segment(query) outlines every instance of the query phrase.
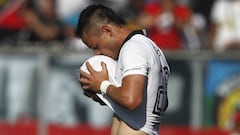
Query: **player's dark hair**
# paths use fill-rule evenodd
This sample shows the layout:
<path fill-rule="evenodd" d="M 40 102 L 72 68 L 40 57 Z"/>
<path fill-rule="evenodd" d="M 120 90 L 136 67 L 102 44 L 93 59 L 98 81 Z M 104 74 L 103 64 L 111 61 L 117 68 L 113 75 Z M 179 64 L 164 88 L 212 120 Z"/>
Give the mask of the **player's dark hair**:
<path fill-rule="evenodd" d="M 112 10 L 112 9 L 100 4 L 94 4 L 85 8 L 80 14 L 76 31 L 75 30 L 75 34 L 76 36 L 81 38 L 84 30 L 90 23 L 92 17 L 95 16 L 102 20 L 109 22 L 107 23 L 112 23 L 116 25 L 121 26 L 126 25 L 126 23 L 124 19 L 122 18 Z"/>

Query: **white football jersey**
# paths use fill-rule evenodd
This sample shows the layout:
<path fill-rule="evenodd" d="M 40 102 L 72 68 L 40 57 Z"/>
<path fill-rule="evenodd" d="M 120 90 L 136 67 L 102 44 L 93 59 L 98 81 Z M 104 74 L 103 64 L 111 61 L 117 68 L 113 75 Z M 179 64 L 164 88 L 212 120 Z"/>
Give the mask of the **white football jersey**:
<path fill-rule="evenodd" d="M 167 94 L 167 88 L 168 78 L 170 73 L 170 69 L 164 55 L 158 46 L 151 40 L 145 36 L 141 34 L 136 34 L 127 38 L 130 39 L 126 41 L 120 51 L 116 73 L 116 78 L 117 82 L 121 85 L 121 80 L 128 75 L 132 75 L 136 74 L 146 76 L 146 88 L 144 92 L 143 102 L 141 104 L 137 109 L 129 111 L 130 110 L 123 110 L 124 114 L 117 114 L 120 118 L 135 129 L 138 129 L 152 135 L 158 135 L 159 126 L 163 118 L 163 115 L 168 103 Z"/>
<path fill-rule="evenodd" d="M 105 62 L 107 66 L 110 80 L 111 83 L 116 86 L 121 86 L 122 80 L 125 77 L 129 75 L 138 74 L 146 76 L 146 88 L 144 92 L 143 102 L 141 103 L 139 107 L 134 110 L 129 110 L 121 106 L 113 101 L 106 95 L 97 94 L 113 111 L 119 118 L 127 124 L 134 129 L 140 130 L 152 135 L 158 135 L 159 126 L 162 120 L 164 111 L 165 111 L 167 103 L 167 86 L 168 78 L 170 71 L 169 67 L 164 55 L 160 49 L 148 38 L 140 34 L 136 34 L 129 38 L 124 44 L 120 52 L 118 62 L 115 61 L 109 57 L 97 55 L 92 57 L 88 60 L 95 70 L 101 71 L 101 61 Z M 84 63 L 81 69 L 88 72 Z"/>

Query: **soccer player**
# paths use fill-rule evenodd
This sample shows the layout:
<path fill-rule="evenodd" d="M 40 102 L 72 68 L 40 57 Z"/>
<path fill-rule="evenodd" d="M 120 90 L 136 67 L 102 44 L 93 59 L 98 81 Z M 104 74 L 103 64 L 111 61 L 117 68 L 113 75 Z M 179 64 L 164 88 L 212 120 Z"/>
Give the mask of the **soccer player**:
<path fill-rule="evenodd" d="M 82 39 L 85 44 L 94 51 L 95 55 L 103 55 L 108 56 L 117 61 L 115 79 L 119 85 L 117 86 L 113 84 L 109 81 L 107 66 L 104 62 L 101 63 L 102 71 L 96 71 L 87 61 L 86 66 L 89 72 L 89 73 L 80 70 L 80 81 L 82 88 L 86 93 L 91 91 L 105 95 L 112 101 L 118 105 L 115 112 L 122 112 L 114 114 L 111 135 L 157 135 L 158 134 L 160 124 L 163 118 L 163 115 L 168 105 L 167 92 L 167 86 L 170 69 L 164 55 L 154 42 L 144 35 L 144 32 L 140 30 L 133 31 L 126 25 L 125 21 L 121 18 L 111 9 L 102 5 L 90 5 L 81 12 L 78 23 L 78 26 L 76 30 L 76 36 Z"/>

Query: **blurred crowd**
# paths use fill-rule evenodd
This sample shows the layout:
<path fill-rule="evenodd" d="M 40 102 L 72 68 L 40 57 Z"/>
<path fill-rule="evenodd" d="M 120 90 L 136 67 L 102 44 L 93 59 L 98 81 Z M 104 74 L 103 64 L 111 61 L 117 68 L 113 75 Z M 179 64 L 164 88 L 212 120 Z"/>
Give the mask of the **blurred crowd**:
<path fill-rule="evenodd" d="M 120 15 L 125 18 L 129 25 L 133 29 L 146 29 L 149 37 L 156 42 L 158 46 L 165 50 L 171 50 L 188 49 L 192 50 L 211 49 L 218 51 L 239 48 L 239 44 L 240 28 L 238 16 L 240 12 L 239 6 L 240 0 L 213 0 L 206 2 L 203 1 L 177 0 L 96 0 L 0 0 L 0 45 L 12 45 L 19 46 L 28 44 L 33 45 L 46 45 L 57 42 L 58 44 L 68 48 L 80 50 L 87 48 L 80 39 L 75 38 L 74 33 L 78 21 L 78 17 L 82 9 L 88 5 L 94 3 L 99 3 L 107 5 L 115 10 Z"/>

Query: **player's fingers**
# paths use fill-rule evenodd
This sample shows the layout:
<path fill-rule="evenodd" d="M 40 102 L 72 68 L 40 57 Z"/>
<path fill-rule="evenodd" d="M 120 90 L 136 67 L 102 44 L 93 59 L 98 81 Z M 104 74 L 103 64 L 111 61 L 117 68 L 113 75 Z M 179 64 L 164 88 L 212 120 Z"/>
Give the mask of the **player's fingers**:
<path fill-rule="evenodd" d="M 90 73 L 90 74 L 94 72 L 95 72 L 95 71 L 92 66 L 91 66 L 89 62 L 86 62 L 86 66 L 87 68 Z"/>
<path fill-rule="evenodd" d="M 82 77 L 78 79 L 80 80 L 78 81 L 82 84 L 80 85 L 87 85 L 89 82 L 86 78 Z"/>
<path fill-rule="evenodd" d="M 85 90 L 89 90 L 90 89 L 88 85 L 82 85 L 82 88 L 85 92 Z"/>
<path fill-rule="evenodd" d="M 88 80 L 87 80 L 84 78 L 80 78 L 79 81 L 80 85 L 81 83 L 82 90 L 86 90 L 89 89 L 89 85 Z"/>
<path fill-rule="evenodd" d="M 107 67 L 106 63 L 102 62 L 101 61 L 102 71 L 107 72 Z"/>
<path fill-rule="evenodd" d="M 81 85 L 81 87 L 83 91 L 87 91 L 90 90 L 90 86 L 87 80 L 82 78 L 80 78 L 79 81 Z"/>
<path fill-rule="evenodd" d="M 80 70 L 80 78 L 89 78 L 90 75 L 82 70 Z"/>

